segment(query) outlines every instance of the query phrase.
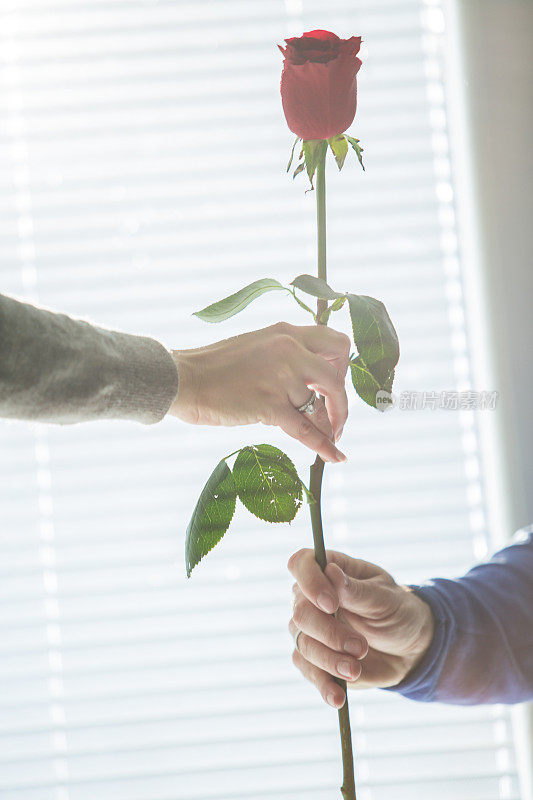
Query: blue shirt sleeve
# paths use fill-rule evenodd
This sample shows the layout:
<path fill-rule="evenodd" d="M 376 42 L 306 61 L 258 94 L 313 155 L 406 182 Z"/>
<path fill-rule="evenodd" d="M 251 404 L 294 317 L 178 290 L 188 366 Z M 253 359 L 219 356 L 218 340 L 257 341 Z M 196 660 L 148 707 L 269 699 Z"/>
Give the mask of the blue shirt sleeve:
<path fill-rule="evenodd" d="M 517 542 L 496 553 L 488 562 L 476 566 L 463 577 L 454 580 L 436 579 L 411 589 L 431 606 L 435 620 L 435 632 L 431 646 L 421 662 L 401 683 L 390 689 L 414 700 L 458 704 L 519 703 L 533 698 L 533 526 L 517 534 Z"/>

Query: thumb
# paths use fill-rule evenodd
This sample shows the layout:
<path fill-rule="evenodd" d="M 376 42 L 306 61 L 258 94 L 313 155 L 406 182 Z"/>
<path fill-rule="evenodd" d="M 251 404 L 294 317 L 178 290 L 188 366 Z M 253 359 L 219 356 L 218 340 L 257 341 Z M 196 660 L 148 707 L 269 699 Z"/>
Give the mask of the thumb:
<path fill-rule="evenodd" d="M 383 585 L 381 576 L 367 579 L 358 579 L 347 576 L 337 564 L 327 564 L 326 574 L 337 590 L 340 606 L 350 612 L 373 619 L 377 619 L 394 612 L 394 603 L 391 591 L 389 586 Z"/>

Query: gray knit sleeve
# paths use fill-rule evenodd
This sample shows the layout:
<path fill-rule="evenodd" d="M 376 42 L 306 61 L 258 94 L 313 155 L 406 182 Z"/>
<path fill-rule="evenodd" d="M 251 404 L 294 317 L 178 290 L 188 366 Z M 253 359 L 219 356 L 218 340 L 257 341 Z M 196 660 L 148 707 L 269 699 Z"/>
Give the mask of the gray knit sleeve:
<path fill-rule="evenodd" d="M 160 421 L 168 411 L 177 393 L 178 383 L 177 369 L 169 352 L 154 339 L 107 330 L 0 295 L 0 417 L 31 420 L 64 424 L 101 419 L 119 419 L 132 420 L 148 424 Z"/>

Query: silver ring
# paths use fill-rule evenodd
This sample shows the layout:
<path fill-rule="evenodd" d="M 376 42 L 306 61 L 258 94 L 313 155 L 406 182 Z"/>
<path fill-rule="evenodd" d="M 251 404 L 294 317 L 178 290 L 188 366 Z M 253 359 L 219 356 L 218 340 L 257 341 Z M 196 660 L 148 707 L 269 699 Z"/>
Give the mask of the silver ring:
<path fill-rule="evenodd" d="M 312 395 L 308 401 L 307 401 L 297 409 L 299 412 L 311 414 L 315 413 L 315 406 L 317 398 L 317 394 L 313 390 Z"/>
<path fill-rule="evenodd" d="M 295 645 L 295 649 L 299 651 L 301 654 L 301 652 L 299 649 L 298 642 L 300 634 L 301 636 L 302 631 L 300 630 L 298 630 L 294 638 Z"/>

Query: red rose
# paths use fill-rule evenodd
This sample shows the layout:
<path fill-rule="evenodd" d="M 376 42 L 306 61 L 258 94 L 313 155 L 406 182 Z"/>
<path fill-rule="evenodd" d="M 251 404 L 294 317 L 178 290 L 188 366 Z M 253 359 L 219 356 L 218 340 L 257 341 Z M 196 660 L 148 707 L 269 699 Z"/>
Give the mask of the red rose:
<path fill-rule="evenodd" d="M 328 31 L 316 30 L 285 40 L 286 48 L 280 47 L 284 60 L 281 82 L 281 91 L 283 108 L 289 129 L 303 139 L 328 139 L 345 131 L 351 124 L 355 116 L 357 95 L 356 77 L 362 61 L 357 57 L 361 43 L 361 37 L 342 39 Z"/>

